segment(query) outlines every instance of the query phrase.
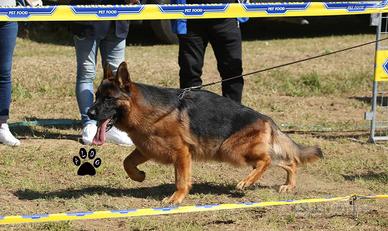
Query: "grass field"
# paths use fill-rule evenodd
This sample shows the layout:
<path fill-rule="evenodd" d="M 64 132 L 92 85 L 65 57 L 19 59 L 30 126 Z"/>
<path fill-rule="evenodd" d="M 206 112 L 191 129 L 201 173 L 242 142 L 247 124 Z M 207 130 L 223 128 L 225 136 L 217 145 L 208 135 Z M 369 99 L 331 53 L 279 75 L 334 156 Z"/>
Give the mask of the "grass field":
<path fill-rule="evenodd" d="M 319 144 L 324 151 L 325 159 L 299 169 L 296 192 L 288 194 L 278 194 L 278 187 L 284 183 L 285 171 L 276 168 L 268 170 L 258 185 L 243 192 L 233 188 L 248 173 L 249 169 L 238 169 L 222 163 L 195 163 L 193 169 L 193 189 L 183 205 L 310 198 L 359 194 L 388 194 L 388 143 L 374 145 L 367 143 L 369 124 L 363 120 L 363 112 L 370 110 L 370 103 L 374 57 L 374 45 L 359 49 L 312 61 L 267 72 L 247 78 L 243 98 L 244 104 L 272 117 L 297 142 L 310 145 Z M 72 159 L 82 146 L 78 141 L 81 128 L 61 126 L 49 127 L 36 126 L 13 129 L 22 142 L 22 146 L 15 148 L 0 146 L 0 215 L 13 215 L 156 207 L 162 206 L 160 200 L 174 191 L 174 173 L 172 167 L 149 162 L 139 167 L 148 174 L 144 183 L 136 183 L 127 178 L 121 162 L 132 149 L 111 145 L 97 147 L 97 154 L 103 161 L 95 177 L 78 177 Z M 114 219 L 5 226 L 0 226 L 2 230 L 227 230 L 388 230 L 388 201 L 359 201 L 359 220 L 352 219 L 352 209 L 347 203 L 316 204 L 265 208 L 124 219 Z M 78 110 L 75 98 L 75 56 L 73 47 L 40 43 L 18 39 L 14 62 L 14 84 L 11 122 L 40 119 L 79 119 Z M 315 38 L 245 41 L 243 45 L 244 71 L 248 72 L 372 40 L 374 35 L 348 35 Z M 128 46 L 127 57 L 133 81 L 168 87 L 178 87 L 177 45 L 150 45 L 146 46 Z M 209 47 L 204 72 L 204 83 L 219 79 L 214 57 Z M 219 85 L 209 89 L 219 93 Z M 101 66 L 99 66 L 99 78 L 101 78 Z"/>

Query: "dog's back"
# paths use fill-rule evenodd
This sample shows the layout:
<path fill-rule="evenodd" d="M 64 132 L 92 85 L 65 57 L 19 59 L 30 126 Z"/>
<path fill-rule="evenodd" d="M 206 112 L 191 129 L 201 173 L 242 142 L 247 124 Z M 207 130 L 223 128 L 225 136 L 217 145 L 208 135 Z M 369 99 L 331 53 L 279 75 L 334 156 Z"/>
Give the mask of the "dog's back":
<path fill-rule="evenodd" d="M 254 123 L 258 120 L 270 121 L 270 118 L 242 105 L 235 102 L 227 98 L 208 91 L 200 90 L 202 91 L 193 91 L 186 94 L 182 101 L 181 111 L 188 114 L 190 121 L 190 127 L 192 131 L 196 136 L 224 140 L 245 127 Z"/>

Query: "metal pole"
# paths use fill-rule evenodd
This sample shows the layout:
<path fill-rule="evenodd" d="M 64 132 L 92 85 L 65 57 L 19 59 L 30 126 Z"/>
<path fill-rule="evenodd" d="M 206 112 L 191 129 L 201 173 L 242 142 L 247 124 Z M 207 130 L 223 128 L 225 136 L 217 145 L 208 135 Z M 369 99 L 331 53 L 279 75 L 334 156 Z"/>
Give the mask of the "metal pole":
<path fill-rule="evenodd" d="M 374 74 L 373 87 L 372 106 L 372 114 L 371 127 L 371 131 L 369 141 L 375 143 L 375 139 L 376 121 L 376 109 L 377 103 L 378 87 L 378 83 L 375 78 L 376 70 L 377 53 L 379 49 L 379 43 L 378 41 L 381 37 L 382 19 L 382 15 L 380 12 L 378 18 L 378 24 L 376 33 L 376 37 L 375 54 Z"/>

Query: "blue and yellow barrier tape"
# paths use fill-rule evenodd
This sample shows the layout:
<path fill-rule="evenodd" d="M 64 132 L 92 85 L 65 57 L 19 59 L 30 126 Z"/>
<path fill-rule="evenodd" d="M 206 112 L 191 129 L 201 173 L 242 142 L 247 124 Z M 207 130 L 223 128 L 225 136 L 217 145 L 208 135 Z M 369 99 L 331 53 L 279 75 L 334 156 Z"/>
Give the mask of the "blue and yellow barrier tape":
<path fill-rule="evenodd" d="M 244 3 L 217 4 L 167 5 L 148 4 L 144 5 L 119 5 L 77 6 L 65 5 L 53 6 L 31 7 L 0 7 L 0 21 L 79 21 L 112 20 L 146 20 L 169 19 L 187 19 L 210 18 L 262 17 L 279 17 L 296 16 L 300 17 L 309 16 L 328 16 L 343 15 L 364 14 L 381 13 L 388 12 L 387 0 L 382 1 L 337 2 L 286 2 Z"/>
<path fill-rule="evenodd" d="M 157 215 L 177 214 L 197 212 L 227 210 L 238 209 L 264 207 L 272 206 L 289 205 L 312 203 L 319 203 L 341 201 L 348 201 L 356 199 L 388 199 L 388 195 L 375 195 L 369 196 L 352 195 L 348 196 L 327 198 L 319 198 L 295 200 L 274 201 L 266 202 L 248 202 L 229 204 L 214 204 L 190 206 L 167 207 L 157 208 L 132 209 L 122 210 L 114 210 L 87 212 L 72 212 L 52 214 L 40 214 L 16 216 L 0 216 L 0 225 L 9 224 L 34 223 L 64 221 L 98 219 L 109 218 L 118 218 L 135 217 Z"/>

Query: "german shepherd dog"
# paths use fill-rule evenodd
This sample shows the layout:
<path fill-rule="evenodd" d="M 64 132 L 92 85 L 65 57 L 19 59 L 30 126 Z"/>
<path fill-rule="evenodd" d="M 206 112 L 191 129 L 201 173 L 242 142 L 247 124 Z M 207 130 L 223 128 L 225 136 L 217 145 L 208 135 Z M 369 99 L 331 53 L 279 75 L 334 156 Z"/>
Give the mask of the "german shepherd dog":
<path fill-rule="evenodd" d="M 139 170 L 137 166 L 149 160 L 153 160 L 165 164 L 173 164 L 175 168 L 175 178 L 176 190 L 171 197 L 164 199 L 164 203 L 175 204 L 181 203 L 191 188 L 191 184 L 192 160 L 213 160 L 227 162 L 235 166 L 250 166 L 254 168 L 246 178 L 237 184 L 238 189 L 247 188 L 259 180 L 262 175 L 270 165 L 281 166 L 287 173 L 287 179 L 285 184 L 280 187 L 279 192 L 287 192 L 293 190 L 296 185 L 296 174 L 297 166 L 323 157 L 321 149 L 317 146 L 311 147 L 306 147 L 296 143 L 280 130 L 271 118 L 226 98 L 205 90 L 194 90 L 183 93 L 182 89 L 163 88 L 131 82 L 126 62 L 122 62 L 114 76 L 109 68 L 105 68 L 103 79 L 96 93 L 96 101 L 87 113 L 90 118 L 99 121 L 98 131 L 96 137 L 100 144 L 104 143 L 106 131 L 113 125 L 126 132 L 133 141 L 136 148 L 124 161 L 124 168 L 131 179 L 140 182 L 145 180 L 145 172 Z"/>

